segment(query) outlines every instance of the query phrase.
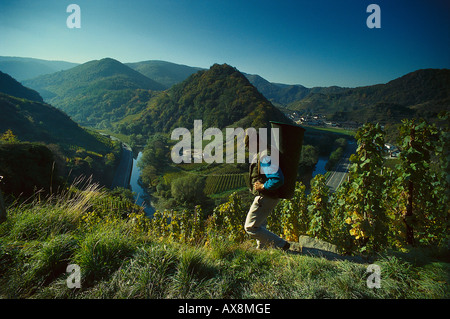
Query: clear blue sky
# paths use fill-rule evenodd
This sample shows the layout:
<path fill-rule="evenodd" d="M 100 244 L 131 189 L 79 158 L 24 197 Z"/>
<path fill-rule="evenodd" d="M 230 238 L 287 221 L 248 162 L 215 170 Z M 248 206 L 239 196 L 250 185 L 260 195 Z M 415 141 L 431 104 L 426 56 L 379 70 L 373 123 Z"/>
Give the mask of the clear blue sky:
<path fill-rule="evenodd" d="M 309 87 L 337 85 L 351 87 L 384 83 L 407 73 L 424 68 L 450 68 L 450 5 L 448 0 L 336 0 L 332 1 L 318 0 L 143 0 L 68 0 L 0 0 L 0 55 L 30 57 L 83 63 L 90 60 L 111 57 L 123 62 L 134 62 L 148 60 L 160 60 L 207 68 L 216 63 L 227 63 L 246 73 L 258 74 L 272 82 L 299 84 Z M 66 7 L 73 2 L 81 7 L 81 29 L 68 29 L 66 25 Z M 366 25 L 367 14 L 366 9 L 373 2 L 381 7 L 381 29 L 369 29 Z"/>

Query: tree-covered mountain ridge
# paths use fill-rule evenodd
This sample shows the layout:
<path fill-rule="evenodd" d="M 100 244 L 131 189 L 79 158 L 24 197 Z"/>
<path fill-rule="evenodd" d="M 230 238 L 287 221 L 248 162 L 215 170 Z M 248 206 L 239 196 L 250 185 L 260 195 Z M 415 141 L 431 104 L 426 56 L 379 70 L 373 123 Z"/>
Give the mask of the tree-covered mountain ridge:
<path fill-rule="evenodd" d="M 307 88 L 301 85 L 289 85 L 277 83 L 272 83 L 257 75 L 246 75 L 252 84 L 256 86 L 269 100 L 287 107 L 301 107 L 312 105 L 312 102 L 318 100 L 322 97 L 324 101 L 331 99 L 335 100 L 344 97 L 350 97 L 356 99 L 364 99 L 361 103 L 362 106 L 380 102 L 391 102 L 406 105 L 412 105 L 435 98 L 436 99 L 447 98 L 450 88 L 450 69 L 419 69 L 383 84 L 379 84 L 352 88 L 335 86 L 325 87 L 317 87 Z"/>
<path fill-rule="evenodd" d="M 224 128 L 228 126 L 241 127 L 267 127 L 269 121 L 289 121 L 281 111 L 275 107 L 252 85 L 244 75 L 235 68 L 226 64 L 215 64 L 208 70 L 200 71 L 192 75 L 182 82 L 163 92 L 150 100 L 147 106 L 138 117 L 123 121 L 118 126 L 119 131 L 125 134 L 141 134 L 145 135 L 154 132 L 168 133 L 175 128 L 180 127 L 192 129 L 195 120 L 202 120 L 204 127 Z"/>
<path fill-rule="evenodd" d="M 108 123 L 123 117 L 131 106 L 126 103 L 141 94 L 147 94 L 139 91 L 163 91 L 164 86 L 123 64 L 116 60 L 109 58 L 104 59 L 91 61 L 70 69 L 47 75 L 43 75 L 33 79 L 25 81 L 23 83 L 41 93 L 45 101 L 63 110 L 76 121 L 81 124 L 89 126 L 96 126 L 103 121 Z"/>
<path fill-rule="evenodd" d="M 167 89 L 183 81 L 191 75 L 199 71 L 204 70 L 204 68 L 194 67 L 183 65 L 165 61 L 155 60 L 150 60 L 146 61 L 136 62 L 124 64 L 141 73 L 147 77 L 163 85 Z"/>
<path fill-rule="evenodd" d="M 289 103 L 286 108 L 293 110 L 306 111 L 324 114 L 339 120 L 354 120 L 362 122 L 369 121 L 382 121 L 400 122 L 401 118 L 422 117 L 429 119 L 437 118 L 438 113 L 445 110 L 449 110 L 450 100 L 450 69 L 422 69 L 407 74 L 384 84 L 353 88 L 335 88 L 334 92 L 316 92 L 312 91 L 299 100 Z M 380 117 L 383 112 L 386 117 Z"/>
<path fill-rule="evenodd" d="M 448 69 L 420 69 L 404 75 L 387 83 L 360 87 L 341 87 L 337 86 L 323 87 L 312 87 L 308 88 L 300 84 L 287 84 L 270 82 L 256 74 L 251 74 L 243 73 L 258 90 L 268 99 L 273 102 L 286 106 L 295 101 L 301 100 L 310 94 L 336 94 L 356 89 L 359 90 L 371 87 L 380 87 L 401 82 L 408 85 L 418 81 L 423 84 L 429 82 L 427 78 L 433 78 L 436 73 L 448 72 Z M 127 62 L 123 64 L 164 86 L 166 89 L 184 80 L 192 74 L 205 68 L 198 67 L 179 64 L 171 62 L 158 60 L 148 60 L 137 62 Z M 31 74 L 42 75 L 48 73 L 55 69 L 64 70 L 79 66 L 80 64 L 63 61 L 50 61 L 39 59 L 15 57 L 6 57 L 0 56 L 0 70 L 9 74 L 20 81 L 29 80 L 36 77 Z M 33 72 L 37 65 L 44 66 L 47 68 L 39 72 Z M 9 68 L 9 63 L 15 63 L 15 68 L 8 72 Z M 120 63 L 120 62 L 110 58 L 97 60 L 97 63 L 106 60 L 113 60 Z M 91 66 L 95 64 L 95 60 L 85 63 Z M 24 74 L 24 76 L 16 76 L 14 72 Z"/>
<path fill-rule="evenodd" d="M 140 113 L 157 92 L 161 92 L 181 83 L 193 74 L 208 70 L 169 62 L 152 60 L 132 63 L 123 63 L 110 58 L 106 58 L 85 63 L 68 70 L 38 77 L 24 82 L 24 84 L 38 91 L 45 101 L 63 110 L 79 123 L 100 128 L 110 128 L 111 123 L 120 121 L 125 117 Z M 440 111 L 448 109 L 449 101 L 450 69 L 420 69 L 386 83 L 354 88 L 346 88 L 337 86 L 308 88 L 301 85 L 290 85 L 270 82 L 258 75 L 242 73 L 265 98 L 284 112 L 298 111 L 304 114 L 324 114 L 330 119 L 338 121 L 356 121 L 362 123 L 369 121 L 385 123 L 398 123 L 402 118 L 421 117 L 428 119 L 436 118 Z"/>
<path fill-rule="evenodd" d="M 0 72 L 0 114 L 2 115 L 0 123 L 0 134 L 9 129 L 21 140 L 51 143 L 61 143 L 74 144 L 95 147 L 103 147 L 101 143 L 95 139 L 92 135 L 87 132 L 62 111 L 48 104 L 43 102 L 42 97 L 35 91 L 25 87 L 10 76 L 4 73 Z"/>
<path fill-rule="evenodd" d="M 0 92 L 6 94 L 13 96 L 22 98 L 37 102 L 43 102 L 43 99 L 38 92 L 29 88 L 25 87 L 12 77 L 8 74 L 4 73 L 0 71 Z"/>
<path fill-rule="evenodd" d="M 111 58 L 103 58 L 105 59 L 91 61 L 67 70 L 40 76 L 36 78 L 24 81 L 23 84 L 39 91 L 44 90 L 43 98 L 52 99 L 59 96 L 61 98 L 68 95 L 75 96 L 79 94 L 83 94 L 97 90 L 111 90 L 134 89 L 163 90 L 162 85 L 146 77 L 142 74 Z"/>

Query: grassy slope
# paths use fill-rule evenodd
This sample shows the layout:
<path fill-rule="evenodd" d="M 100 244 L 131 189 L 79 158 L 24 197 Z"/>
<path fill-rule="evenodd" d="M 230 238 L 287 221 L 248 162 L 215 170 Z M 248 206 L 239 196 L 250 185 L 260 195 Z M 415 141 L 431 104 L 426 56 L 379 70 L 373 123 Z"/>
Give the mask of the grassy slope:
<path fill-rule="evenodd" d="M 367 264 L 353 262 L 349 260 L 329 260 L 308 254 L 289 254 L 276 250 L 256 251 L 251 242 L 236 243 L 228 241 L 217 232 L 213 232 L 199 244 L 181 244 L 165 238 L 157 238 L 140 228 L 139 217 L 125 218 L 121 217 L 124 208 L 129 211 L 134 208 L 122 200 L 114 199 L 103 190 L 90 186 L 84 191 L 72 190 L 48 200 L 9 206 L 8 221 L 0 225 L 0 298 L 245 298 L 450 298 L 448 275 L 450 269 L 448 257 L 444 261 L 434 250 L 421 250 L 378 256 L 374 262 L 381 267 L 381 289 L 371 289 L 367 287 Z M 68 289 L 66 283 L 66 266 L 74 263 L 80 265 L 82 277 L 82 289 Z"/>

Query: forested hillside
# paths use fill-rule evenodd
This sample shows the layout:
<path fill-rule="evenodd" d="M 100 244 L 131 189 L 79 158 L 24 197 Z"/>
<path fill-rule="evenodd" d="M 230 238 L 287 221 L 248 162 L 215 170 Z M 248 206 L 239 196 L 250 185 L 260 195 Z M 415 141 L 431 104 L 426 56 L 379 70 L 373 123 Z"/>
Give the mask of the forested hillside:
<path fill-rule="evenodd" d="M 29 80 L 24 81 L 25 85 L 37 90 L 46 101 L 68 113 L 71 117 L 81 124 L 101 128 L 111 129 L 111 123 L 120 121 L 127 116 L 138 114 L 157 93 L 180 83 L 202 69 L 163 61 L 146 61 L 123 64 L 110 58 L 91 61 L 68 70 L 45 75 Z M 362 124 L 368 121 L 390 124 L 398 124 L 402 118 L 422 117 L 433 121 L 439 112 L 448 108 L 450 98 L 449 87 L 449 69 L 425 69 L 412 72 L 387 83 L 363 87 L 345 88 L 336 86 L 307 88 L 301 85 L 290 85 L 270 82 L 256 74 L 244 74 L 248 79 L 266 99 L 285 112 L 298 111 L 302 114 L 325 114 L 329 120 L 340 121 L 355 121 Z M 158 103 L 167 103 L 163 94 Z M 185 97 L 183 103 L 189 102 L 189 97 Z M 155 105 L 154 101 L 148 104 Z"/>
<path fill-rule="evenodd" d="M 150 101 L 148 106 L 138 119 L 128 122 L 121 123 L 118 127 L 119 131 L 125 134 L 140 134 L 147 135 L 153 132 L 167 133 L 178 127 L 193 128 L 194 120 L 201 119 L 204 127 L 213 127 L 222 128 L 232 125 L 236 127 L 268 127 L 269 120 L 278 121 L 288 121 L 282 112 L 276 108 L 236 69 L 226 64 L 220 65 L 216 64 L 208 70 L 197 72 L 181 83 L 164 92 Z"/>
<path fill-rule="evenodd" d="M 356 120 L 361 123 L 368 121 L 399 123 L 402 118 L 423 117 L 429 120 L 436 119 L 439 112 L 445 110 L 449 110 L 450 100 L 450 69 L 426 69 L 413 72 L 384 84 L 340 90 L 336 92 L 312 92 L 300 100 L 287 105 L 289 109 L 323 114 L 343 120 Z M 373 114 L 378 112 L 378 117 Z"/>
<path fill-rule="evenodd" d="M 122 118 L 127 113 L 128 107 L 127 103 L 134 98 L 138 100 L 148 98 L 149 91 L 163 90 L 164 86 L 150 79 L 116 60 L 109 58 L 91 61 L 71 69 L 47 75 L 41 76 L 31 80 L 24 81 L 24 85 L 28 86 L 38 91 L 47 102 L 63 110 L 77 122 L 84 125 L 94 126 L 104 121 L 106 126 L 109 122 Z"/>
<path fill-rule="evenodd" d="M 0 93 L 2 93 L 13 96 L 38 102 L 43 102 L 43 100 L 39 93 L 22 85 L 12 77 L 8 74 L 4 73 L 0 71 Z"/>
<path fill-rule="evenodd" d="M 38 93 L 25 87 L 6 74 L 0 74 L 0 92 L 8 92 L 17 96 L 0 93 L 0 144 L 12 144 L 1 149 L 4 151 L 9 150 L 10 155 L 16 154 L 16 157 L 11 157 L 8 166 L 5 161 L 0 169 L 0 175 L 5 177 L 5 183 L 10 184 L 32 182 L 31 180 L 21 176 L 23 172 L 19 166 L 15 166 L 18 170 L 11 170 L 11 163 L 20 163 L 22 158 L 27 157 L 26 153 L 36 149 L 40 153 L 45 154 L 44 147 L 30 146 L 32 147 L 20 146 L 24 142 L 34 142 L 46 145 L 53 153 L 53 159 L 45 155 L 46 160 L 41 165 L 55 162 L 54 171 L 56 181 L 57 174 L 72 179 L 83 174 L 87 176 L 94 174 L 93 179 L 107 185 L 112 177 L 113 169 L 120 154 L 120 145 L 105 137 L 81 127 L 62 111 L 48 104 L 36 100 L 42 100 Z M 35 100 L 30 100 L 26 97 L 34 98 Z M 51 180 L 49 175 L 47 181 Z M 30 165 L 25 165 L 30 169 Z"/>

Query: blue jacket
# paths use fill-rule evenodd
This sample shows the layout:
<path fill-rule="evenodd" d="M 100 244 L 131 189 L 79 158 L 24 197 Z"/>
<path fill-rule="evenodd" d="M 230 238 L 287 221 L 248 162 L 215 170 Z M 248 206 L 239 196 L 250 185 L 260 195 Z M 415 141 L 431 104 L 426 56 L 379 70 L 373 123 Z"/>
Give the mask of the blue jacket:
<path fill-rule="evenodd" d="M 280 167 L 278 167 L 277 171 L 273 173 L 272 170 L 267 169 L 269 168 L 271 164 L 270 159 L 266 156 L 265 156 L 261 158 L 260 163 L 260 172 L 265 175 L 266 179 L 267 179 L 264 183 L 264 189 L 267 190 L 275 190 L 282 186 L 284 183 L 284 176 L 282 172 Z"/>

